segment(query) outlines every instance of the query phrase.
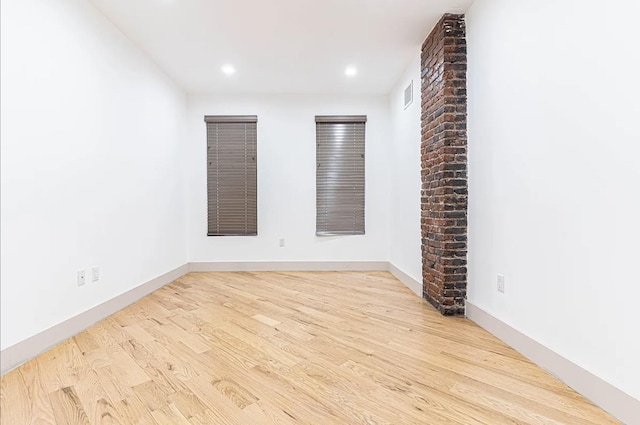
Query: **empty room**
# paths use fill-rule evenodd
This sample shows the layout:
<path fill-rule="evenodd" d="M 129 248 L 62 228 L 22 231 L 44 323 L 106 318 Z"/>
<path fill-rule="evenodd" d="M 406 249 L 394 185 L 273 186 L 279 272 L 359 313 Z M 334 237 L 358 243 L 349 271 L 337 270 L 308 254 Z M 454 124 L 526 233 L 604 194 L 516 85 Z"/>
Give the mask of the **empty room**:
<path fill-rule="evenodd" d="M 640 280 L 634 266 L 640 257 L 640 137 L 636 126 L 640 116 L 640 1 L 626 0 L 1 0 L 1 93 L 0 424 L 234 425 L 239 424 L 459 424 L 640 425 Z"/>

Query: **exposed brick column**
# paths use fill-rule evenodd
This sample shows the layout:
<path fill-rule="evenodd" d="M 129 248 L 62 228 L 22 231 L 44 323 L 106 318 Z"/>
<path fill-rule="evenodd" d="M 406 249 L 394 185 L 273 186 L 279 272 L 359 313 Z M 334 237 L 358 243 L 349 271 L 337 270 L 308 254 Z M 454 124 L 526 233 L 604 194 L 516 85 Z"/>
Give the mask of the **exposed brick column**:
<path fill-rule="evenodd" d="M 422 260 L 423 264 L 423 297 L 444 315 L 464 315 L 464 302 L 466 294 L 467 272 L 467 145 L 466 118 L 467 111 L 466 78 L 466 48 L 464 15 L 445 14 L 432 31 L 423 44 L 421 62 L 422 74 L 421 156 L 422 178 L 421 203 Z"/>

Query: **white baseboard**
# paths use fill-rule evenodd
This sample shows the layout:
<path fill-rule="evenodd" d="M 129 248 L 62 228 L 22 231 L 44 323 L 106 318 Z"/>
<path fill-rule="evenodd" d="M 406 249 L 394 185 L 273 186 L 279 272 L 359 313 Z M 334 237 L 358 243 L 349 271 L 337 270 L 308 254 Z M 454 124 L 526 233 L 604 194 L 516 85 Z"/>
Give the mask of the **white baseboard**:
<path fill-rule="evenodd" d="M 243 271 L 387 271 L 389 263 L 385 261 L 343 261 L 281 262 L 276 261 L 272 262 L 191 262 L 189 265 L 189 272 Z"/>
<path fill-rule="evenodd" d="M 96 323 L 144 297 L 154 291 L 188 273 L 189 268 L 187 263 L 179 267 L 138 286 L 103 303 L 16 344 L 0 351 L 0 376 L 60 343 L 70 338 Z"/>
<path fill-rule="evenodd" d="M 640 424 L 640 401 L 629 395 L 607 382 L 508 325 L 470 302 L 466 300 L 466 316 L 471 320 L 553 375 L 604 410 L 625 424 L 634 425 Z"/>
<path fill-rule="evenodd" d="M 392 263 L 388 263 L 388 271 L 401 282 L 417 295 L 422 298 L 423 292 L 423 285 L 401 270 Z"/>

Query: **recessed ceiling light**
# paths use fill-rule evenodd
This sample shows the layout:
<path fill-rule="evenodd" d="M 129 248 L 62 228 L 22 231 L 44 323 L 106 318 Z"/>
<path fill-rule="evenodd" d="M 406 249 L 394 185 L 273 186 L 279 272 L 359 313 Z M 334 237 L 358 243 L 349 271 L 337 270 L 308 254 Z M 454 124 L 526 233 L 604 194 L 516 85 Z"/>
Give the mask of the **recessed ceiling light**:
<path fill-rule="evenodd" d="M 227 64 L 227 65 L 222 66 L 222 72 L 227 75 L 231 75 L 235 73 L 235 68 L 231 65 Z"/>
<path fill-rule="evenodd" d="M 357 73 L 357 69 L 353 66 L 348 66 L 345 71 L 345 75 L 349 76 L 350 77 L 355 76 Z"/>

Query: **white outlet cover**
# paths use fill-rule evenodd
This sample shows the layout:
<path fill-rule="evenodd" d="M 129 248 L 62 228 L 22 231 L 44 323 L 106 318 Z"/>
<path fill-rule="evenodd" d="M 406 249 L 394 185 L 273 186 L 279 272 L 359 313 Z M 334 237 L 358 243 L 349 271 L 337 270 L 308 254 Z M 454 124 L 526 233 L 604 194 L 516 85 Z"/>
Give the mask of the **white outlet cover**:
<path fill-rule="evenodd" d="M 285 245 L 285 239 L 283 238 L 282 237 L 279 241 L 279 245 L 280 247 L 284 247 Z"/>
<path fill-rule="evenodd" d="M 505 284 L 504 275 L 498 274 L 497 277 L 497 290 L 502 293 L 506 292 L 505 291 Z"/>
<path fill-rule="evenodd" d="M 99 279 L 99 267 L 92 267 L 91 271 L 92 273 L 92 282 L 97 282 Z"/>
<path fill-rule="evenodd" d="M 84 270 L 78 270 L 77 273 L 77 282 L 78 286 L 80 286 L 85 285 L 86 281 L 86 271 Z"/>

